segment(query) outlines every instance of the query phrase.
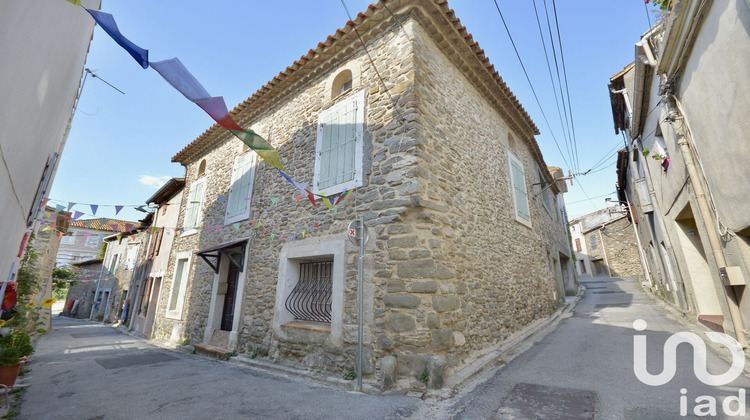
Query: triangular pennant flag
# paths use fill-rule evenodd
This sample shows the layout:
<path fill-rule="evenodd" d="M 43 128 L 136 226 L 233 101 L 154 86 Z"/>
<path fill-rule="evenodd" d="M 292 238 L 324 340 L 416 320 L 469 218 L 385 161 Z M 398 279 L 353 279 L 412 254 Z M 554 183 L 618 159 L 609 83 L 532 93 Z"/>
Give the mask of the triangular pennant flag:
<path fill-rule="evenodd" d="M 88 232 L 84 232 L 84 240 L 88 238 L 91 234 Z"/>
<path fill-rule="evenodd" d="M 302 233 L 303 238 L 305 238 L 306 234 L 306 230 L 303 230 Z"/>
<path fill-rule="evenodd" d="M 275 240 L 276 236 L 273 232 L 271 235 L 271 240 Z M 265 230 L 264 228 L 264 232 L 265 234 Z"/>
<path fill-rule="evenodd" d="M 331 198 L 323 196 L 322 199 L 324 203 L 329 210 L 331 210 L 333 209 L 333 205 L 330 199 Z"/>
<path fill-rule="evenodd" d="M 233 226 L 236 231 L 239 231 L 240 223 L 234 223 Z"/>
<path fill-rule="evenodd" d="M 315 199 L 315 195 L 314 197 L 313 193 L 308 190 L 306 190 L 307 194 L 308 197 L 312 204 L 312 205 L 316 207 L 317 205 Z"/>
<path fill-rule="evenodd" d="M 264 227 L 263 232 L 264 235 L 267 234 L 267 228 L 265 228 Z"/>
<path fill-rule="evenodd" d="M 255 227 L 257 222 L 256 220 L 252 220 L 251 222 L 251 226 L 254 227 Z"/>
<path fill-rule="evenodd" d="M 81 6 L 81 0 L 65 0 L 75 5 L 80 6 Z"/>
<path fill-rule="evenodd" d="M 50 199 L 48 198 L 44 198 L 41 203 L 40 206 L 40 208 L 44 208 L 47 203 Z"/>
<path fill-rule="evenodd" d="M 179 59 L 176 57 L 171 59 L 149 63 L 153 69 L 159 73 L 165 80 L 189 100 L 194 102 L 200 99 L 206 99 L 212 97 L 209 93 L 187 69 Z"/>
<path fill-rule="evenodd" d="M 58 216 L 58 214 L 51 214 L 51 215 L 49 219 L 51 221 L 55 220 Z"/>
<path fill-rule="evenodd" d="M 50 226 L 48 226 L 41 230 L 44 231 L 51 230 L 52 228 L 51 224 Z"/>
<path fill-rule="evenodd" d="M 271 206 L 273 206 L 278 202 L 279 198 L 277 197 L 273 197 L 270 199 L 272 203 Z"/>
<path fill-rule="evenodd" d="M 45 212 L 44 215 L 45 219 L 50 219 L 52 214 L 51 212 Z"/>
<path fill-rule="evenodd" d="M 261 226 L 262 222 L 263 221 L 258 221 L 255 227 L 257 228 Z"/>
<path fill-rule="evenodd" d="M 315 227 L 318 228 L 320 227 L 320 223 L 319 222 L 315 222 Z"/>
<path fill-rule="evenodd" d="M 129 232 L 131 231 L 134 226 L 133 224 L 126 223 L 125 226 L 126 230 Z"/>
<path fill-rule="evenodd" d="M 296 233 L 292 233 L 292 240 L 295 241 L 296 241 Z"/>
<path fill-rule="evenodd" d="M 57 214 L 61 212 L 65 207 L 65 206 L 58 204 L 55 209 L 54 213 Z"/>
<path fill-rule="evenodd" d="M 69 203 L 67 207 L 67 211 L 70 212 L 71 208 L 77 204 L 73 202 L 69 202 Z"/>
<path fill-rule="evenodd" d="M 121 34 L 112 15 L 104 12 L 89 9 L 85 9 L 94 19 L 106 33 L 112 37 L 114 41 L 127 51 L 144 69 L 148 68 L 148 50 L 141 48 L 130 41 Z"/>
<path fill-rule="evenodd" d="M 220 125 L 229 130 L 240 131 L 244 131 L 242 127 L 233 119 L 229 113 L 223 97 L 219 96 L 220 97 L 212 97 L 193 101 Z"/>
<path fill-rule="evenodd" d="M 64 235 L 62 232 L 59 232 L 59 237 L 61 240 Z"/>
<path fill-rule="evenodd" d="M 294 198 L 297 203 L 301 200 L 303 196 L 298 194 L 294 196 Z"/>
<path fill-rule="evenodd" d="M 118 228 L 116 224 L 112 223 L 111 225 L 111 229 L 115 232 L 119 231 L 118 230 Z"/>
<path fill-rule="evenodd" d="M 115 213 L 116 215 L 122 210 L 124 206 L 120 205 L 116 205 L 115 207 L 116 213 Z"/>
<path fill-rule="evenodd" d="M 305 195 L 306 193 L 307 184 L 294 181 L 290 176 L 280 169 L 277 168 L 277 169 L 283 177 L 295 187 L 301 194 Z"/>
<path fill-rule="evenodd" d="M 281 164 L 278 151 L 274 149 L 272 145 L 263 138 L 251 130 L 241 130 L 243 131 L 229 129 L 231 132 L 246 144 L 249 148 L 253 150 L 262 158 L 275 168 L 283 170 L 284 168 Z"/>
<path fill-rule="evenodd" d="M 96 215 L 96 213 L 98 209 L 98 205 L 91 204 L 90 206 L 92 211 L 92 214 L 95 215 Z"/>
<path fill-rule="evenodd" d="M 221 203 L 226 202 L 228 201 L 227 197 L 221 194 L 218 194 L 218 198 L 217 201 Z"/>
<path fill-rule="evenodd" d="M 335 204 L 336 205 L 337 205 L 342 201 L 347 199 L 351 193 L 352 193 L 353 189 L 350 189 L 340 195 L 339 196 Z"/>
<path fill-rule="evenodd" d="M 79 211 L 75 211 L 73 216 L 72 219 L 72 220 L 76 220 L 82 216 L 84 215 L 84 213 Z"/>
<path fill-rule="evenodd" d="M 337 214 L 338 211 L 338 207 L 334 207 L 332 210 L 332 212 L 334 215 Z"/>

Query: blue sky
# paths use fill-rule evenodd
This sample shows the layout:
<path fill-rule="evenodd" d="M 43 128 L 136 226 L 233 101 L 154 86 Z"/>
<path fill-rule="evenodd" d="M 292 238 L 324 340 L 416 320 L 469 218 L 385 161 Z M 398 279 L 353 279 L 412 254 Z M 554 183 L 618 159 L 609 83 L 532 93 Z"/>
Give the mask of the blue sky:
<path fill-rule="evenodd" d="M 167 178 L 184 176 L 184 168 L 170 158 L 212 125 L 213 120 L 164 81 L 154 70 L 142 68 L 97 26 L 85 67 L 124 92 L 124 96 L 98 79 L 87 78 L 50 196 L 54 201 L 100 204 L 97 216 L 137 220 L 144 215 L 128 206 L 115 217 L 114 205 L 142 205 Z M 192 0 L 173 2 L 134 0 L 118 2 L 103 0 L 101 10 L 113 15 L 122 33 L 134 43 L 149 50 L 150 61 L 178 57 L 212 95 L 224 97 L 230 110 L 318 43 L 344 25 L 348 18 L 340 0 L 240 1 L 209 2 Z M 556 4 L 577 143 L 579 170 L 583 172 L 605 158 L 599 172 L 579 177 L 565 197 L 571 219 L 604 207 L 604 198 L 615 191 L 614 151 L 623 144 L 621 136 L 615 135 L 607 91 L 609 77 L 634 60 L 634 44 L 654 19 L 641 0 L 592 2 L 557 0 Z M 510 42 L 493 0 L 452 0 L 448 2 L 543 133 L 536 138 L 548 164 L 569 169 L 549 133 L 553 132 L 565 153 L 564 139 L 532 2 L 497 0 L 550 126 L 545 121 Z M 345 0 L 352 15 L 364 10 L 371 1 Z M 90 213 L 90 209 L 79 204 L 73 209 Z M 540 13 L 545 0 L 535 0 Z M 546 0 L 548 9 L 552 12 L 552 0 Z M 544 32 L 547 23 L 542 13 Z"/>

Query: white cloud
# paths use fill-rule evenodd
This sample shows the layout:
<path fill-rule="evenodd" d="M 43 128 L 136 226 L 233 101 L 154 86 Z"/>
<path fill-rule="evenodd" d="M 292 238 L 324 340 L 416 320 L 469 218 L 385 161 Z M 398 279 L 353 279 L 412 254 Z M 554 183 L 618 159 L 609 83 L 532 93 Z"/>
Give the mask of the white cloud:
<path fill-rule="evenodd" d="M 166 183 L 172 177 L 168 176 L 161 176 L 157 177 L 149 175 L 141 175 L 138 180 L 138 182 L 144 185 L 157 189 Z"/>

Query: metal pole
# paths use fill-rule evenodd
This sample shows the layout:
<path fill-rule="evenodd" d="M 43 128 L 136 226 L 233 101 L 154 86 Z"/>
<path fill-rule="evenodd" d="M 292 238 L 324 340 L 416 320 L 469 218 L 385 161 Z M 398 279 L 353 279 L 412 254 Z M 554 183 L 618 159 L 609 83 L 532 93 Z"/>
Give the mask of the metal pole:
<path fill-rule="evenodd" d="M 360 215 L 358 232 L 359 242 L 359 254 L 358 277 L 358 334 L 357 357 L 357 390 L 362 392 L 362 352 L 363 330 L 363 258 L 365 241 L 364 222 L 364 217 Z"/>
<path fill-rule="evenodd" d="M 92 320 L 93 318 L 97 296 L 99 292 L 100 286 L 102 282 L 103 273 L 105 268 L 106 254 L 105 252 L 105 258 L 103 258 L 102 263 L 102 267 L 100 273 L 99 280 L 97 281 L 97 285 L 94 297 L 92 301 L 92 305 L 90 313 L 89 320 Z"/>

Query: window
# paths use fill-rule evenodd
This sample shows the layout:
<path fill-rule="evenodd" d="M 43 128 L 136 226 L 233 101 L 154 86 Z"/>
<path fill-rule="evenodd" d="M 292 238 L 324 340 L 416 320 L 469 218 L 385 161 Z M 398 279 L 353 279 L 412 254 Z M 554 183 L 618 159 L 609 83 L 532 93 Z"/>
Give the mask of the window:
<path fill-rule="evenodd" d="M 289 242 L 282 247 L 279 257 L 279 270 L 276 285 L 276 295 L 273 320 L 274 335 L 281 339 L 295 340 L 300 339 L 294 332 L 295 329 L 309 329 L 325 336 L 318 336 L 315 340 L 321 339 L 334 346 L 343 346 L 343 330 L 344 284 L 346 265 L 346 241 L 340 239 L 325 241 L 315 238 Z"/>
<path fill-rule="evenodd" d="M 345 93 L 353 88 L 353 72 L 349 69 L 345 69 L 336 75 L 331 85 L 331 98 L 334 98 L 340 95 Z"/>
<path fill-rule="evenodd" d="M 256 156 L 255 152 L 243 154 L 235 158 L 232 175 L 225 217 L 225 225 L 249 218 L 250 210 L 250 200 L 252 193 L 253 182 L 255 173 Z"/>
<path fill-rule="evenodd" d="M 181 319 L 188 279 L 188 275 L 190 270 L 191 253 L 189 252 L 183 252 L 178 254 L 176 263 L 171 292 L 166 314 L 167 318 L 176 319 Z"/>
<path fill-rule="evenodd" d="M 110 273 L 114 273 L 117 268 L 118 264 L 118 260 L 119 254 L 114 254 L 116 255 L 113 255 L 111 260 L 110 265 L 109 271 Z"/>
<path fill-rule="evenodd" d="M 580 266 L 580 270 L 582 274 L 587 272 L 586 270 L 586 266 L 584 261 L 579 261 Z"/>
<path fill-rule="evenodd" d="M 339 193 L 362 184 L 363 138 L 364 118 L 364 104 L 365 92 L 361 91 L 320 113 L 319 117 L 316 144 L 316 152 L 314 186 L 314 193 L 324 193 L 328 195 Z"/>
<path fill-rule="evenodd" d="M 552 210 L 550 198 L 550 189 L 552 185 L 546 181 L 540 168 L 537 168 L 537 172 L 539 180 L 541 191 L 541 196 L 543 204 L 545 208 L 550 215 L 552 214 Z"/>
<path fill-rule="evenodd" d="M 206 161 L 204 158 L 200 163 L 199 165 L 197 177 L 200 177 L 204 175 L 205 174 L 206 166 Z"/>
<path fill-rule="evenodd" d="M 285 304 L 286 309 L 298 320 L 331 323 L 332 295 L 333 286 L 332 279 L 332 272 L 333 260 L 328 261 L 299 263 L 299 280 L 287 298 Z"/>
<path fill-rule="evenodd" d="M 597 244 L 596 236 L 593 235 L 593 233 L 590 237 L 590 243 L 591 249 L 597 249 Z"/>
<path fill-rule="evenodd" d="M 90 247 L 95 248 L 100 245 L 101 237 L 100 235 L 90 235 L 86 237 L 85 247 Z"/>
<path fill-rule="evenodd" d="M 524 171 L 522 163 L 514 156 L 509 151 L 509 165 L 511 186 L 511 190 L 513 199 L 515 215 L 516 220 L 525 225 L 531 228 L 531 223 L 526 185 L 524 175 Z"/>
<path fill-rule="evenodd" d="M 61 245 L 70 245 L 74 244 L 74 234 L 69 234 L 71 235 L 67 235 L 63 236 L 60 242 Z"/>
<path fill-rule="evenodd" d="M 200 224 L 202 217 L 202 210 L 206 180 L 204 177 L 191 185 L 188 197 L 188 202 L 186 207 L 185 218 L 183 225 L 186 229 L 193 229 Z M 189 232 L 194 233 L 194 230 Z"/>
<path fill-rule="evenodd" d="M 576 251 L 578 252 L 582 252 L 582 249 L 581 242 L 580 238 L 576 238 L 575 241 L 576 247 Z"/>

